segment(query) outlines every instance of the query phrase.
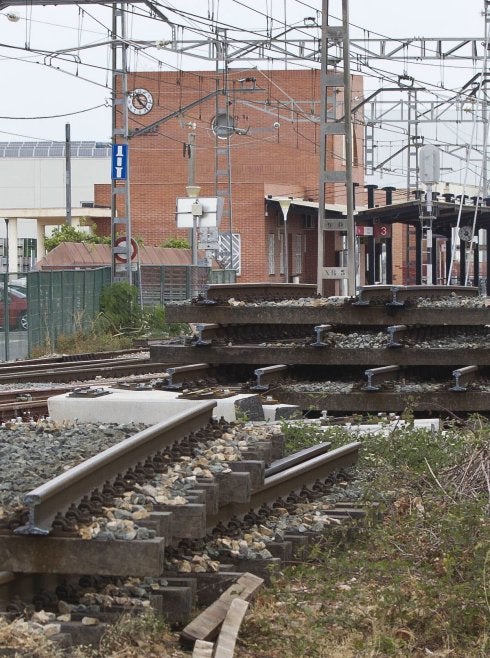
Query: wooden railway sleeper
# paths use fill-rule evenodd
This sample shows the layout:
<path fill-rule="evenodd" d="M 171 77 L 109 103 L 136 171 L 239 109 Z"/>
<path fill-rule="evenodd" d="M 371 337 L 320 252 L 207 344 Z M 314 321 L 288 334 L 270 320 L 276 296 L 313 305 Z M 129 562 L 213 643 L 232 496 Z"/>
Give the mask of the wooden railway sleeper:
<path fill-rule="evenodd" d="M 387 332 L 389 336 L 389 341 L 387 347 L 391 348 L 395 348 L 402 347 L 402 343 L 397 340 L 400 336 L 406 333 L 408 329 L 407 325 L 393 325 L 388 327 L 387 328 Z"/>
<path fill-rule="evenodd" d="M 379 391 L 381 387 L 379 385 L 375 384 L 373 380 L 376 380 L 377 382 L 386 381 L 387 379 L 391 379 L 390 375 L 399 371 L 401 366 L 393 365 L 385 366 L 366 370 L 365 375 L 367 378 L 367 384 L 363 388 L 363 390 L 368 391 Z"/>
<path fill-rule="evenodd" d="M 323 324 L 321 325 L 317 325 L 314 327 L 314 331 L 316 334 L 316 341 L 310 345 L 316 347 L 324 347 L 328 346 L 328 343 L 325 343 L 322 339 L 326 333 L 332 330 L 332 325 L 328 324 Z"/>
<path fill-rule="evenodd" d="M 287 370 L 288 366 L 286 365 L 274 365 L 271 366 L 259 368 L 254 371 L 254 374 L 257 378 L 256 384 L 250 390 L 265 391 L 269 389 L 269 384 L 263 384 L 263 378 L 267 378 L 272 375 L 275 378 L 275 373 Z"/>
<path fill-rule="evenodd" d="M 457 392 L 462 392 L 467 391 L 467 386 L 462 384 L 466 384 L 474 380 L 475 374 L 478 370 L 478 366 L 469 366 L 460 368 L 453 371 L 452 375 L 454 379 L 453 384 L 449 389 L 449 390 Z"/>

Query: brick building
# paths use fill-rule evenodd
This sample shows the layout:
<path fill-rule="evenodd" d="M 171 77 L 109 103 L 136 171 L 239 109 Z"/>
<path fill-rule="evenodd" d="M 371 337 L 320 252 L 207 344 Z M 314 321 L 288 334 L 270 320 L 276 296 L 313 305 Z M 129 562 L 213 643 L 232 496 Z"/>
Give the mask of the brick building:
<path fill-rule="evenodd" d="M 219 230 L 222 253 L 229 256 L 230 239 L 233 234 L 233 255 L 240 272 L 239 281 L 283 281 L 284 225 L 281 211 L 266 212 L 268 196 L 290 196 L 295 198 L 287 223 L 290 278 L 297 277 L 302 282 L 315 283 L 317 262 L 317 210 L 307 205 L 318 201 L 319 161 L 320 70 L 295 70 L 267 71 L 232 69 L 228 76 L 228 108 L 225 95 L 215 90 L 223 87 L 223 77 L 215 72 L 150 72 L 129 74 L 128 90 L 142 90 L 137 97 L 130 95 L 129 127 L 131 216 L 133 236 L 151 245 L 160 245 L 169 237 L 187 237 L 187 231 L 176 228 L 176 198 L 185 196 L 189 178 L 189 153 L 190 133 L 195 134 L 194 160 L 195 184 L 200 186 L 202 197 L 225 195 L 225 211 Z M 362 141 L 362 125 L 354 123 L 354 180 L 363 186 Z M 343 137 L 331 136 L 327 148 L 337 169 L 342 167 Z M 345 185 L 332 185 L 327 192 L 327 203 L 345 204 Z M 108 185 L 97 185 L 95 189 L 95 204 L 106 204 L 111 201 Z M 362 78 L 353 75 L 353 96 L 362 96 Z M 336 237 L 332 234 L 328 239 L 327 249 L 334 250 Z M 226 197 L 231 190 L 231 213 L 227 210 Z M 153 128 L 139 134 L 141 129 L 148 126 Z"/>

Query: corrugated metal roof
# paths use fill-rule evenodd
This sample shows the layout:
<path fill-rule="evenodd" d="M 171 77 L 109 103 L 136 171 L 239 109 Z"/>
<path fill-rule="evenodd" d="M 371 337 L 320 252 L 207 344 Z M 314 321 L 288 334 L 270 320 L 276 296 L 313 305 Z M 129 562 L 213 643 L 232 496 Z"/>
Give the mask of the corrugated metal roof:
<path fill-rule="evenodd" d="M 66 242 L 59 245 L 49 252 L 37 264 L 38 269 L 56 269 L 91 268 L 107 266 L 111 266 L 111 246 L 103 244 L 75 243 Z M 145 266 L 152 265 L 192 265 L 192 253 L 190 249 L 182 249 L 147 246 L 140 246 L 138 251 L 140 264 Z"/>

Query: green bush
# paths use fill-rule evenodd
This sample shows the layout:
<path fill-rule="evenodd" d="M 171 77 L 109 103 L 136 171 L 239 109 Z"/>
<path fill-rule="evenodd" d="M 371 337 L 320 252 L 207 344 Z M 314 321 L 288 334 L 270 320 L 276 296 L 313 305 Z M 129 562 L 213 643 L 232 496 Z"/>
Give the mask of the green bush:
<path fill-rule="evenodd" d="M 138 303 L 138 291 L 136 287 L 125 282 L 117 282 L 103 288 L 100 297 L 100 305 L 101 317 L 99 322 L 103 323 L 107 323 L 107 329 L 115 333 L 133 333 L 142 330 L 142 311 Z"/>
<path fill-rule="evenodd" d="M 187 239 L 181 238 L 172 237 L 165 240 L 166 241 L 161 245 L 166 248 L 170 248 L 189 249 L 190 245 Z"/>

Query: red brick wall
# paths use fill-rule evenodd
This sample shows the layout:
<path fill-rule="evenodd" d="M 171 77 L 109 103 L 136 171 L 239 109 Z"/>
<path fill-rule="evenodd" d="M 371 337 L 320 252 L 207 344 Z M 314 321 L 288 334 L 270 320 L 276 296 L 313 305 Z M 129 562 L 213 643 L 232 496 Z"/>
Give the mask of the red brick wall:
<path fill-rule="evenodd" d="M 267 235 L 270 229 L 264 215 L 264 194 L 285 195 L 318 200 L 319 160 L 318 145 L 320 81 L 320 70 L 261 71 L 231 70 L 229 77 L 230 99 L 229 113 L 233 116 L 235 127 L 246 132 L 231 136 L 232 230 L 241 234 L 242 281 L 282 279 L 268 276 L 267 249 Z M 175 218 L 176 197 L 185 197 L 188 178 L 188 158 L 182 155 L 191 128 L 185 122 L 196 123 L 195 184 L 201 186 L 201 196 L 215 196 L 215 154 L 216 140 L 210 126 L 216 111 L 216 99 L 210 99 L 158 126 L 156 132 L 130 138 L 132 232 L 134 237 L 143 239 L 146 244 L 160 245 L 169 237 L 187 237 L 187 230 L 177 230 Z M 215 72 L 148 72 L 129 75 L 128 89 L 145 88 L 153 94 L 154 108 L 145 116 L 128 115 L 130 132 L 159 120 L 216 89 Z M 316 244 L 309 231 L 308 236 L 308 265 L 304 277 L 316 279 Z M 345 203 L 345 186 L 335 185 L 327 202 Z M 362 155 L 360 125 L 355 130 L 358 141 L 359 166 L 354 179 L 362 183 Z M 244 91 L 253 85 L 238 80 L 255 76 L 257 92 Z M 354 75 L 353 90 L 358 96 L 363 80 Z M 230 231 L 230 222 L 227 218 L 220 228 L 226 232 Z M 224 109 L 225 96 L 219 95 L 220 109 Z M 96 203 L 104 195 L 103 190 L 97 190 Z M 302 230 L 302 226 L 291 225 L 291 231 Z M 218 146 L 226 147 L 226 140 L 218 140 Z"/>

